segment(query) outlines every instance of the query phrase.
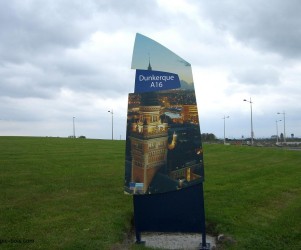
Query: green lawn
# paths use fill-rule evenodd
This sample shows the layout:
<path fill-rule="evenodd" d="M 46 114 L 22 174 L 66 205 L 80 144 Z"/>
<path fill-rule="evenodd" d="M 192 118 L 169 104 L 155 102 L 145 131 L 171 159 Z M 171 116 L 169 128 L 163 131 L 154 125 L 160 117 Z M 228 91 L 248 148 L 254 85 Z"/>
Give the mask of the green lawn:
<path fill-rule="evenodd" d="M 79 139 L 15 137 L 0 137 L 0 239 L 0 249 L 122 249 L 121 244 L 130 230 L 132 217 L 132 197 L 123 194 L 125 141 L 118 141 Z M 301 249 L 301 151 L 292 151 L 276 148 L 265 148 L 241 146 L 204 145 L 205 177 L 205 202 L 208 231 L 214 234 L 223 234 L 232 238 L 235 243 L 224 243 L 223 249 Z M 134 249 L 146 249 L 142 247 L 133 246 Z"/>
<path fill-rule="evenodd" d="M 263 148 L 243 146 L 205 145 L 205 165 L 206 169 L 205 194 L 206 211 L 207 221 L 212 225 L 213 231 L 231 236 L 235 239 L 236 244 L 226 247 L 226 249 L 301 249 L 301 151 L 292 151 L 275 148 Z"/>
<path fill-rule="evenodd" d="M 129 231 L 132 214 L 132 204 L 131 197 L 123 194 L 124 158 L 124 141 L 107 141 L 79 139 L 0 137 L 0 187 L 1 191 L 0 202 L 0 240 L 33 239 L 35 243 L 3 243 L 1 247 L 15 249 L 19 247 L 33 249 L 108 249 L 112 244 L 122 241 L 125 232 Z"/>

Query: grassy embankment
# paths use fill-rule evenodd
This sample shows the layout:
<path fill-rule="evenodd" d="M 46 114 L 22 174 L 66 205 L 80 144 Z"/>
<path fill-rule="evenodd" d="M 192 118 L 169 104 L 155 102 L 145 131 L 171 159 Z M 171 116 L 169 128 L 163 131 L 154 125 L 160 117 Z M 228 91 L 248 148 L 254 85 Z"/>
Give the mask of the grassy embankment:
<path fill-rule="evenodd" d="M 3 243 L 0 247 L 14 248 L 19 246 L 34 249 L 108 249 L 113 243 L 122 241 L 125 232 L 130 229 L 130 222 L 132 215 L 132 206 L 131 197 L 123 195 L 124 141 L 109 141 L 78 139 L 46 138 L 40 138 L 0 137 L 0 188 L 1 192 L 0 205 L 0 239 L 8 240 L 33 239 L 35 243 Z"/>
<path fill-rule="evenodd" d="M 1 249 L 74 249 L 109 249 L 113 246 L 117 247 L 131 227 L 132 209 L 132 198 L 123 194 L 124 156 L 124 141 L 113 141 L 78 139 L 16 137 L 0 137 L 0 231 Z M 222 233 L 234 239 L 235 243 L 225 244 L 225 249 L 301 249 L 301 151 L 290 151 L 273 148 L 256 148 L 243 146 L 204 145 L 206 174 L 205 189 L 205 201 L 208 230 L 212 233 Z M 144 249 L 135 245 L 135 249 Z"/>
<path fill-rule="evenodd" d="M 242 146 L 237 146 L 209 145 L 205 147 L 206 172 L 205 195 L 207 220 L 214 225 L 214 231 L 232 236 L 238 242 L 233 246 L 225 249 L 301 249 L 301 151 L 292 151 L 276 148 L 261 148 Z"/>

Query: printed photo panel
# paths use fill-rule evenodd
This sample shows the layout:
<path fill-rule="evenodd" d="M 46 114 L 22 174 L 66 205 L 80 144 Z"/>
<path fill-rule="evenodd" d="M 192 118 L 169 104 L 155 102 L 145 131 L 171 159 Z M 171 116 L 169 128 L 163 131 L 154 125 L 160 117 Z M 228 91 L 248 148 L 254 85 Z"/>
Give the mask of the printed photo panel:
<path fill-rule="evenodd" d="M 203 155 L 197 105 L 191 69 L 191 65 L 168 49 L 156 42 L 140 34 L 137 34 L 133 53 L 132 68 L 136 69 L 135 86 L 135 93 L 129 94 L 128 101 L 126 150 L 125 169 L 125 193 L 137 195 L 153 194 L 174 191 L 187 187 L 198 184 L 204 180 Z"/>

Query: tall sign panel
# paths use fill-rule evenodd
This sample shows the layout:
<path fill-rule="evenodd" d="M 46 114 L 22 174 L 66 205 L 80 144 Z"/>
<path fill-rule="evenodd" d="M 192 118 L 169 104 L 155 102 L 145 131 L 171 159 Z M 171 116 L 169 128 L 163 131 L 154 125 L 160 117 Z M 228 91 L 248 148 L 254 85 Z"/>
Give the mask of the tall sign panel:
<path fill-rule="evenodd" d="M 140 34 L 136 34 L 132 63 L 132 69 L 136 69 L 135 84 L 135 91 L 128 96 L 127 132 L 126 143 L 125 176 L 124 192 L 133 195 L 135 223 L 137 242 L 141 240 L 141 232 L 145 231 L 194 232 L 200 232 L 205 233 L 205 223 L 203 193 L 204 170 L 203 161 L 203 155 L 197 105 L 191 67 L 189 63 L 168 49 L 151 39 Z M 203 237 L 203 244 L 206 245 L 206 241 Z"/>

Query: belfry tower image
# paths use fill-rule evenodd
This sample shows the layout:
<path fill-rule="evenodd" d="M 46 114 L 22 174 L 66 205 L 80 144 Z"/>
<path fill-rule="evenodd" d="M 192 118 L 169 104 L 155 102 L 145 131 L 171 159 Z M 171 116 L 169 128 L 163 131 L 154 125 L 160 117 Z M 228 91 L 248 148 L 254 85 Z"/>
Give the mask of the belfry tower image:
<path fill-rule="evenodd" d="M 139 109 L 139 120 L 132 123 L 131 134 L 130 138 L 131 142 L 132 156 L 132 172 L 131 181 L 137 183 L 143 183 L 143 193 L 146 193 L 150 183 L 157 172 L 160 168 L 166 165 L 167 161 L 167 153 L 168 131 L 168 124 L 160 119 L 160 115 L 161 107 L 158 100 L 156 92 L 141 93 L 141 103 Z"/>

